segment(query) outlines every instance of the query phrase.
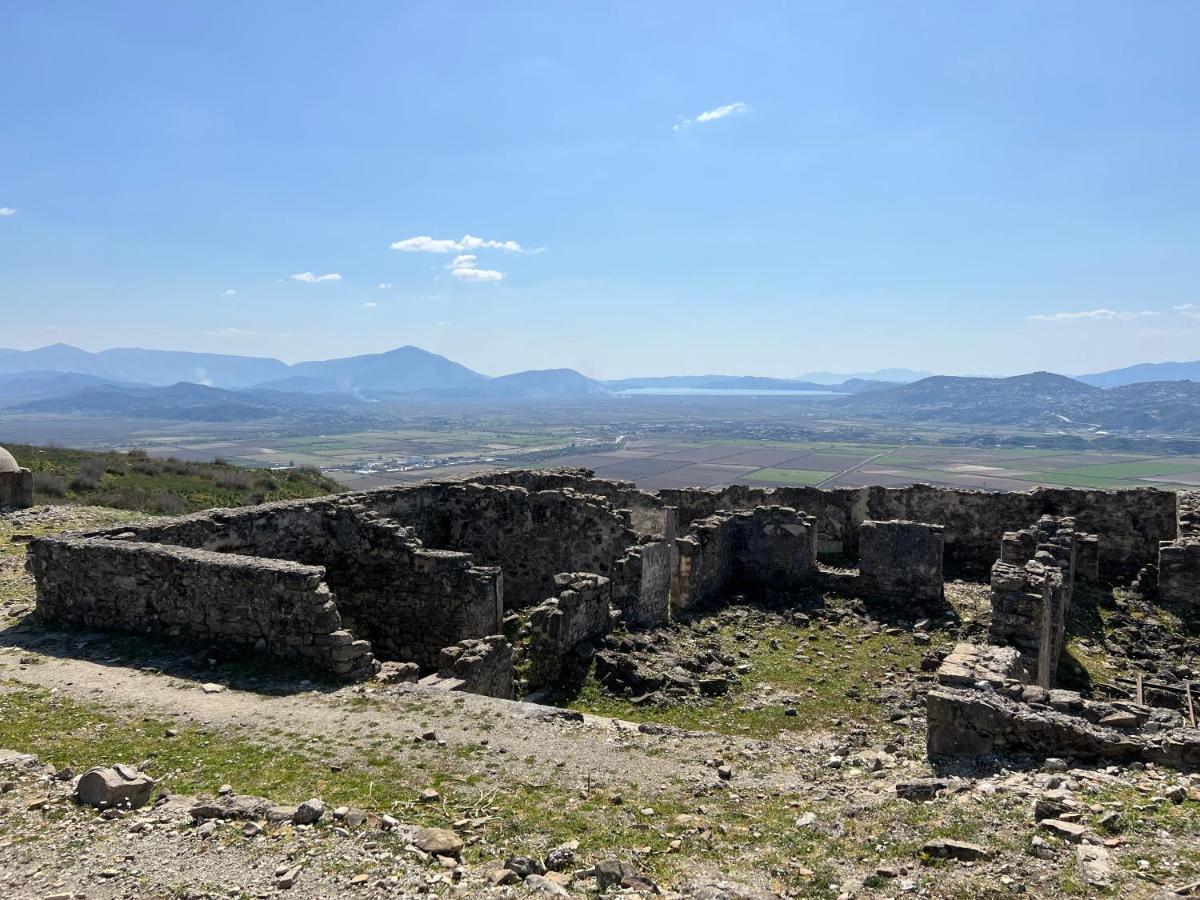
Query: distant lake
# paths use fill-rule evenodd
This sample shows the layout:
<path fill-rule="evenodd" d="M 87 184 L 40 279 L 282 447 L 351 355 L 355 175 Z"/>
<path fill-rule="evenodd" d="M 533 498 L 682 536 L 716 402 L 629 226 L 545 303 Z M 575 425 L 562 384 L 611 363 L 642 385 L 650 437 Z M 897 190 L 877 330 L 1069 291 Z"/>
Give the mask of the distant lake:
<path fill-rule="evenodd" d="M 733 389 L 648 387 L 628 389 L 614 392 L 617 396 L 641 395 L 718 396 L 850 396 L 841 392 L 831 391 L 805 390 Z"/>

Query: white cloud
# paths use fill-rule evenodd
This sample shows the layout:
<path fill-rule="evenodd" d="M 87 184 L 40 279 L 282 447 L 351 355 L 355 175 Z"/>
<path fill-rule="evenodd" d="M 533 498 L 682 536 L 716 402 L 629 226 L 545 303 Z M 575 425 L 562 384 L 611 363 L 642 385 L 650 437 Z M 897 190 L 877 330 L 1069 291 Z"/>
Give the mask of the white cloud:
<path fill-rule="evenodd" d="M 461 281 L 480 282 L 495 282 L 503 280 L 505 274 L 497 270 L 477 268 L 476 264 L 477 256 L 473 254 L 464 254 L 458 256 L 447 266 L 454 277 Z"/>
<path fill-rule="evenodd" d="M 366 309 L 374 309 L 378 307 L 378 303 L 370 301 L 361 304 L 361 308 Z"/>
<path fill-rule="evenodd" d="M 378 289 L 388 289 L 392 287 L 392 283 L 386 282 L 382 282 L 378 284 Z"/>
<path fill-rule="evenodd" d="M 1172 307 L 1173 310 L 1188 318 L 1195 319 L 1200 319 L 1200 307 L 1195 304 L 1188 303 L 1188 304 L 1177 305 Z"/>
<path fill-rule="evenodd" d="M 459 253 L 464 251 L 484 249 L 496 249 L 514 253 L 524 253 L 529 252 L 516 241 L 506 240 L 502 241 L 485 239 L 467 234 L 459 241 L 448 239 L 437 239 L 424 235 L 396 241 L 390 245 L 391 249 L 407 252 L 424 252 L 444 254 L 452 252 Z"/>
<path fill-rule="evenodd" d="M 1061 312 L 1050 314 L 1039 314 L 1031 315 L 1027 318 L 1036 321 L 1059 321 L 1082 320 L 1111 321 L 1126 321 L 1139 318 L 1158 316 L 1158 312 L 1145 310 L 1137 311 L 1118 311 L 1105 308 L 1072 312 Z"/>
<path fill-rule="evenodd" d="M 748 108 L 746 103 L 739 101 L 700 112 L 693 120 L 681 116 L 673 127 L 674 131 L 678 132 L 694 124 L 704 124 L 747 112 Z"/>
<path fill-rule="evenodd" d="M 330 273 L 321 275 L 317 275 L 311 272 L 303 272 L 290 275 L 289 277 L 293 280 L 304 283 L 336 282 L 341 280 L 340 274 L 336 273 Z"/>
<path fill-rule="evenodd" d="M 14 208 L 4 207 L 0 207 L 0 217 L 10 217 L 15 215 L 19 211 Z"/>
<path fill-rule="evenodd" d="M 222 296 L 228 297 L 231 296 L 235 296 L 238 292 L 234 289 L 228 289 L 223 292 Z"/>

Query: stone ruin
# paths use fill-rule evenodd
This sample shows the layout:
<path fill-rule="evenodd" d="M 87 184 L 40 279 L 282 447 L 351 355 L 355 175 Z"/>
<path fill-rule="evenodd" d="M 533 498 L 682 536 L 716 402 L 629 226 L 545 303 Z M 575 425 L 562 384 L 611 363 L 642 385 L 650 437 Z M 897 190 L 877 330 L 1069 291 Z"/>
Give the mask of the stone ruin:
<path fill-rule="evenodd" d="M 33 506 L 33 478 L 31 470 L 20 467 L 14 457 L 4 448 L 0 446 L 0 511 L 7 509 L 21 509 Z"/>
<path fill-rule="evenodd" d="M 154 520 L 148 524 L 34 538 L 27 563 L 36 580 L 38 613 L 46 623 L 210 642 L 306 663 L 342 679 L 385 678 L 508 698 L 552 688 L 576 674 L 617 622 L 630 630 L 653 629 L 746 592 L 781 596 L 835 590 L 911 612 L 941 604 L 945 577 L 990 578 L 993 613 L 987 645 L 962 645 L 943 661 L 928 701 L 930 755 L 975 756 L 1010 750 L 1094 753 L 1187 762 L 1200 746 L 1200 736 L 1158 708 L 1088 701 L 1053 687 L 1076 581 L 1130 581 L 1149 565 L 1157 566 L 1163 599 L 1184 608 L 1200 605 L 1200 499 L 1147 488 L 1119 492 L 1067 489 L 996 493 L 917 486 L 825 489 L 806 487 L 665 490 L 652 493 L 577 470 L 517 470 Z M 854 570 L 826 566 L 821 560 L 858 559 Z"/>
<path fill-rule="evenodd" d="M 1179 696 L 1159 705 L 1139 684 L 1134 695 L 1106 700 L 1084 698 L 1079 692 L 1054 688 L 1076 583 L 1097 582 L 1102 548 L 1100 536 L 1078 532 L 1074 517 L 1044 515 L 1032 527 L 1004 533 L 991 575 L 991 620 L 987 645 L 958 644 L 936 671 L 937 686 L 927 696 L 927 747 L 930 757 L 983 757 L 996 755 L 1069 756 L 1081 759 L 1152 762 L 1181 768 L 1200 767 L 1200 735 L 1193 708 L 1187 709 Z M 1200 603 L 1200 569 L 1183 565 L 1168 601 L 1186 615 L 1193 615 Z M 1191 546 L 1185 535 L 1161 544 L 1158 568 L 1162 571 L 1165 553 L 1174 565 L 1179 546 Z M 1181 522 L 1194 508 L 1195 495 L 1182 494 L 1177 498 Z M 1193 706 L 1190 684 L 1173 690 Z"/>

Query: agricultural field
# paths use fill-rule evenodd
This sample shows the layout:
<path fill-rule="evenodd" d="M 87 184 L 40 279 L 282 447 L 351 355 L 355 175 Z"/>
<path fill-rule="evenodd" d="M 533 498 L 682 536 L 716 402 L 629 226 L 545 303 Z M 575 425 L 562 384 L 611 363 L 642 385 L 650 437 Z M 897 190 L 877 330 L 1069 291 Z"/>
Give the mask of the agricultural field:
<path fill-rule="evenodd" d="M 696 441 L 630 440 L 621 451 L 558 458 L 554 465 L 579 465 L 594 469 L 602 477 L 632 480 L 645 489 L 713 487 L 737 483 L 761 485 L 808 485 L 836 487 L 922 483 L 987 490 L 1022 490 L 1041 485 L 1113 489 L 1136 487 L 1183 488 L 1200 486 L 1200 456 L 1165 456 L 1035 449 L 983 449 L 968 447 L 733 440 Z"/>

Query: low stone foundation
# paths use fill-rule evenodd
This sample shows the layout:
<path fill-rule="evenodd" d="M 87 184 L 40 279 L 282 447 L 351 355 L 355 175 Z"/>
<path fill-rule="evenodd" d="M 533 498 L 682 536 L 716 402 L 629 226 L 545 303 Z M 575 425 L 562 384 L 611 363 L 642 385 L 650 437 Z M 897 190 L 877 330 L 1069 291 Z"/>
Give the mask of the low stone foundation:
<path fill-rule="evenodd" d="M 1200 729 L 1187 727 L 1181 712 L 1122 701 L 1112 703 L 1088 700 L 1073 691 L 1049 690 L 1022 682 L 1014 649 L 960 644 L 938 671 L 938 686 L 927 694 L 927 749 L 930 757 L 1065 756 L 1083 760 L 1143 761 L 1180 768 L 1200 767 Z"/>
<path fill-rule="evenodd" d="M 513 648 L 503 636 L 496 635 L 481 639 L 468 639 L 441 650 L 441 669 L 436 673 L 421 680 L 421 684 L 449 691 L 461 691 L 512 700 L 514 692 L 513 667 Z"/>

